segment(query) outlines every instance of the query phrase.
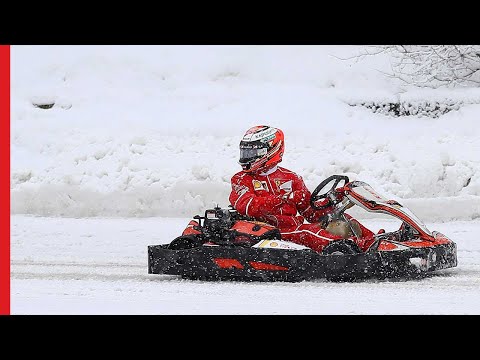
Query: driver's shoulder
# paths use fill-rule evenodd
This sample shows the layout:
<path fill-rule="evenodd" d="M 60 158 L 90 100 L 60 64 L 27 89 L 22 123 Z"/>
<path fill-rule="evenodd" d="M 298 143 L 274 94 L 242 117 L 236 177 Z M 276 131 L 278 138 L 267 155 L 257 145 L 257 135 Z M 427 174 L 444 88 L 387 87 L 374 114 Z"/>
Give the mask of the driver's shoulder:
<path fill-rule="evenodd" d="M 252 178 L 251 175 L 243 171 L 242 171 L 235 173 L 231 178 L 231 182 L 236 182 L 248 180 Z"/>
<path fill-rule="evenodd" d="M 282 167 L 278 167 L 277 170 L 277 171 L 282 173 L 291 177 L 300 178 L 301 178 L 301 176 L 294 172 L 288 169 Z"/>

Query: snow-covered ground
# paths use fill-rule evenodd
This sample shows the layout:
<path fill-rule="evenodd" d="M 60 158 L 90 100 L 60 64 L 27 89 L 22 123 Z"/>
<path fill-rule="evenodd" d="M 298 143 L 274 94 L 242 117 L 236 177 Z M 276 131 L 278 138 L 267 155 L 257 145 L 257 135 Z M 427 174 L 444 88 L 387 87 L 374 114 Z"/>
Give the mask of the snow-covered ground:
<path fill-rule="evenodd" d="M 458 267 L 441 271 L 430 277 L 420 280 L 399 281 L 387 280 L 370 280 L 351 283 L 334 283 L 323 280 L 295 283 L 272 283 L 210 282 L 183 280 L 173 275 L 147 275 L 147 246 L 166 242 L 176 236 L 179 228 L 184 228 L 189 219 L 175 218 L 83 219 L 47 218 L 17 215 L 12 217 L 12 313 L 19 314 L 394 314 L 480 314 L 480 243 L 478 239 L 480 221 L 461 221 L 445 223 L 426 223 L 429 228 L 449 235 L 458 245 Z M 386 220 L 367 220 L 366 225 L 373 229 L 394 227 L 399 225 Z"/>
<path fill-rule="evenodd" d="M 480 88 L 417 90 L 383 75 L 390 69 L 388 56 L 367 57 L 361 61 L 345 60 L 361 52 L 362 46 L 12 46 L 11 113 L 12 313 L 436 313 L 477 313 L 479 248 L 475 242 L 480 216 Z M 409 206 L 420 218 L 459 242 L 459 267 L 438 276 L 414 282 L 368 282 L 348 284 L 317 282 L 294 284 L 204 284 L 146 275 L 146 245 L 168 242 L 182 231 L 188 218 L 217 203 L 226 207 L 231 176 L 238 171 L 238 142 L 247 128 L 264 123 L 282 128 L 286 135 L 286 151 L 282 165 L 301 174 L 310 190 L 331 174 L 341 174 L 370 183 L 375 189 Z M 387 101 L 459 103 L 458 109 L 436 118 L 415 116 L 391 117 L 352 104 Z M 351 213 L 380 229 L 386 220 L 365 217 L 352 209 Z M 34 104 L 55 104 L 51 109 L 41 109 Z M 244 306 L 239 309 L 240 296 Z"/>

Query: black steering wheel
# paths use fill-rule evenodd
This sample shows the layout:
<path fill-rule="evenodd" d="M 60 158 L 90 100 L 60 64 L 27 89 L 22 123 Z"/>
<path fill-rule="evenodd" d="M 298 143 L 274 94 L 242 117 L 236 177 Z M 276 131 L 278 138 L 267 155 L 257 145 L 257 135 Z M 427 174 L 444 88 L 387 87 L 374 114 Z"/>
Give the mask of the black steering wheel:
<path fill-rule="evenodd" d="M 313 209 L 317 210 L 321 210 L 326 208 L 332 205 L 335 205 L 338 201 L 336 195 L 336 190 L 339 184 L 342 180 L 344 181 L 343 186 L 349 182 L 348 176 L 338 175 L 332 175 L 320 183 L 311 194 L 310 205 Z M 325 193 L 319 194 L 322 189 L 333 180 L 335 180 L 332 187 L 327 191 Z M 324 198 L 328 198 L 328 202 L 324 205 L 316 205 L 315 202 Z"/>

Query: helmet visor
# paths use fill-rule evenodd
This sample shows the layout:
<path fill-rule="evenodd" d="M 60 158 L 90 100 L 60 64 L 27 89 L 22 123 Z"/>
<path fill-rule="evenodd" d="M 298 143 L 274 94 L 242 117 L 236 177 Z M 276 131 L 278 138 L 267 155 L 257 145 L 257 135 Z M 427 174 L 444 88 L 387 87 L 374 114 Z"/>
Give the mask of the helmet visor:
<path fill-rule="evenodd" d="M 259 146 L 260 145 L 254 144 L 244 144 L 246 145 L 241 144 L 240 147 L 240 158 L 239 163 L 242 164 L 246 164 L 251 163 L 260 158 L 266 155 L 268 151 L 267 147 L 263 144 Z"/>

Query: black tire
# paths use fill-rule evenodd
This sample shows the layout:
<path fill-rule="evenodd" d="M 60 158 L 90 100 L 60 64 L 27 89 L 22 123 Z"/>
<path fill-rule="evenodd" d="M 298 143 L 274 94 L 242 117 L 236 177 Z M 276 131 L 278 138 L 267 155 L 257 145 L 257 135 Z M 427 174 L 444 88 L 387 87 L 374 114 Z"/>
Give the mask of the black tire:
<path fill-rule="evenodd" d="M 203 242 L 202 238 L 196 235 L 186 235 L 184 236 L 180 236 L 176 238 L 168 245 L 168 249 L 173 250 L 182 250 L 195 248 L 200 246 L 204 243 Z"/>
<path fill-rule="evenodd" d="M 323 249 L 322 254 L 325 255 L 331 255 L 335 254 L 340 255 L 352 255 L 362 253 L 358 246 L 351 240 L 337 240 L 331 242 Z"/>
<path fill-rule="evenodd" d="M 329 268 L 326 277 L 327 281 L 338 282 L 351 282 L 356 280 L 355 276 L 348 273 L 345 268 L 345 260 L 342 256 L 349 255 L 353 255 L 361 253 L 361 251 L 358 246 L 351 240 L 336 240 L 338 241 L 333 241 L 324 248 L 321 255 L 333 256 L 337 256 L 337 261 L 333 262 L 333 266 Z"/>

